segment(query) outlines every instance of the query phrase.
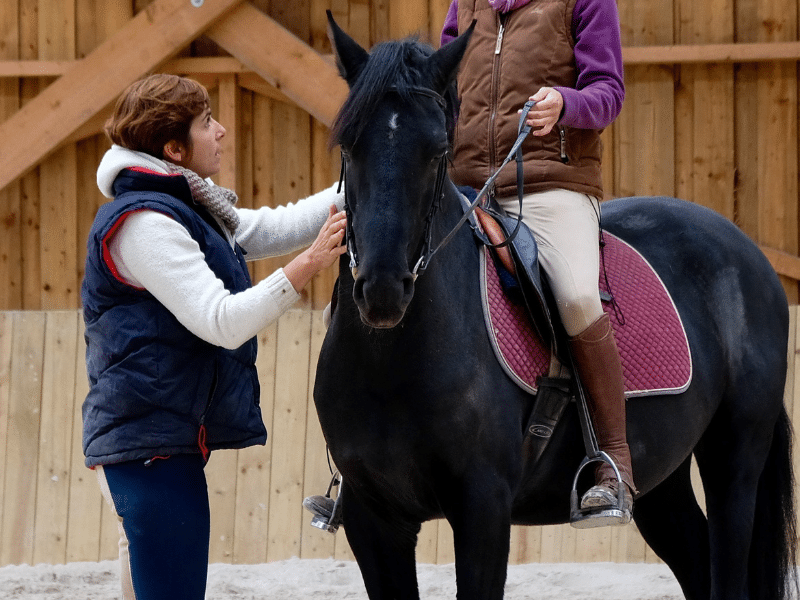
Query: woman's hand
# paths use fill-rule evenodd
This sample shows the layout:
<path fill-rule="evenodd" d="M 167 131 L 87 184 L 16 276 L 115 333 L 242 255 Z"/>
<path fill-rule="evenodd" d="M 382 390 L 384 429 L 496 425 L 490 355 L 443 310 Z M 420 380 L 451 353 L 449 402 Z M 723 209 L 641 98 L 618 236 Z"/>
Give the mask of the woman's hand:
<path fill-rule="evenodd" d="M 531 133 L 535 136 L 543 136 L 548 134 L 559 120 L 564 105 L 563 98 L 560 92 L 553 88 L 547 87 L 543 87 L 529 99 L 536 102 L 528 113 L 526 123 L 532 127 Z"/>
<path fill-rule="evenodd" d="M 303 289 L 316 273 L 332 265 L 340 256 L 346 252 L 346 248 L 342 243 L 345 234 L 346 220 L 344 211 L 337 212 L 334 204 L 330 208 L 329 215 L 312 245 L 305 250 L 284 267 L 284 272 L 296 291 Z"/>

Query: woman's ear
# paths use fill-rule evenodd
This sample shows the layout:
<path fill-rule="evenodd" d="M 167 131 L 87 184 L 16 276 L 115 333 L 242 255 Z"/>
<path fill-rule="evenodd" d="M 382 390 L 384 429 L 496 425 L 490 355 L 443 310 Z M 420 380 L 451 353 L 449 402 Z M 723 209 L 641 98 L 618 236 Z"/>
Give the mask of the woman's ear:
<path fill-rule="evenodd" d="M 164 145 L 163 152 L 164 158 L 176 164 L 180 163 L 183 157 L 183 150 L 181 145 L 175 140 L 171 140 Z"/>

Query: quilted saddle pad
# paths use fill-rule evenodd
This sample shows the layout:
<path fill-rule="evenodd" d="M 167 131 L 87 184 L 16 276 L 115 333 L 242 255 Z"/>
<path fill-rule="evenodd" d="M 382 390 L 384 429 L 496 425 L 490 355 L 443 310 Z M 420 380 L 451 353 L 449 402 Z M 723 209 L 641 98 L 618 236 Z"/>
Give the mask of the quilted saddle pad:
<path fill-rule="evenodd" d="M 683 324 L 671 296 L 658 275 L 640 253 L 619 238 L 605 232 L 605 267 L 610 287 L 623 318 L 622 324 L 610 303 L 604 303 L 604 310 L 609 314 L 622 362 L 627 397 L 681 393 L 688 387 L 692 376 L 691 353 Z M 524 306 L 512 302 L 503 292 L 495 266 L 488 249 L 484 249 L 481 260 L 481 280 L 486 324 L 497 358 L 510 377 L 523 389 L 535 394 L 537 377 L 547 375 L 550 365 L 550 349 L 544 347 L 533 327 Z M 608 291 L 602 271 L 599 275 L 599 289 Z"/>

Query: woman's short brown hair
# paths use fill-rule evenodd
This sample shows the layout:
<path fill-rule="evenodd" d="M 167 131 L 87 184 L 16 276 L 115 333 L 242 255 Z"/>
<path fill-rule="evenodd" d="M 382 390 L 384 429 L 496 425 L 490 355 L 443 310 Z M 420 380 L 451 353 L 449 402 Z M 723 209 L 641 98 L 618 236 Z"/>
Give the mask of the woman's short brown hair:
<path fill-rule="evenodd" d="M 105 124 L 105 131 L 112 143 L 133 150 L 147 153 L 163 160 L 163 147 L 169 142 L 174 140 L 182 144 L 191 152 L 189 133 L 191 124 L 195 117 L 203 113 L 209 105 L 209 96 L 205 87 L 193 80 L 175 75 L 161 74 L 153 74 L 132 84 L 119 98 L 112 115 Z"/>

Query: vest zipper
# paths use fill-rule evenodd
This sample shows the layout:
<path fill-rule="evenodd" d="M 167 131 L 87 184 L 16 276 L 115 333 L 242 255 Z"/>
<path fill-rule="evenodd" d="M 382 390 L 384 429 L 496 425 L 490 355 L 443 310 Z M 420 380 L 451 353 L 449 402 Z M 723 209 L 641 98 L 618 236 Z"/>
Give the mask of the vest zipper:
<path fill-rule="evenodd" d="M 490 103 L 491 101 L 491 107 L 488 136 L 489 142 L 489 177 L 495 172 L 497 162 L 496 157 L 496 150 L 495 128 L 497 116 L 499 85 L 499 79 L 500 61 L 499 57 L 502 47 L 502 43 L 507 15 L 499 13 L 498 18 L 499 25 L 493 62 Z M 490 195 L 494 195 L 494 185 L 490 191 Z"/>
<path fill-rule="evenodd" d="M 501 17 L 500 22 L 500 26 L 497 37 L 495 50 L 494 54 L 499 55 L 501 50 L 504 32 L 504 23 L 505 19 Z"/>
<path fill-rule="evenodd" d="M 569 158 L 566 149 L 566 130 L 564 126 L 559 126 L 560 146 L 560 157 L 563 163 L 569 163 Z"/>

